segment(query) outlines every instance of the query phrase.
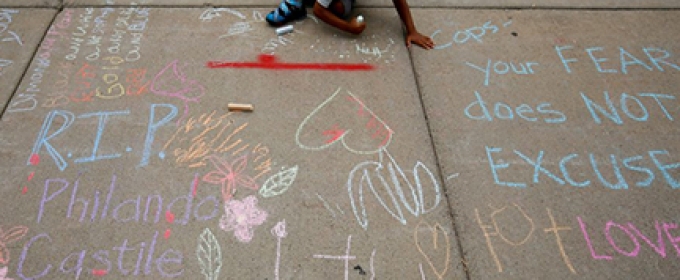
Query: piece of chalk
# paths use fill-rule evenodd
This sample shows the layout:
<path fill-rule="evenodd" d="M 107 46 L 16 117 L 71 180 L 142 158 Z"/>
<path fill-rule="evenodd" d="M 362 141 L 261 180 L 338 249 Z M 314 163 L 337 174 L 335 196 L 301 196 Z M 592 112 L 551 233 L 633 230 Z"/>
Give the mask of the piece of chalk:
<path fill-rule="evenodd" d="M 364 21 L 364 17 L 362 15 L 358 15 L 360 16 L 357 16 L 357 21 L 358 23 L 362 23 Z"/>
<path fill-rule="evenodd" d="M 253 105 L 249 104 L 245 104 L 229 103 L 227 107 L 231 111 L 235 110 L 240 111 L 253 111 L 254 109 Z"/>
<path fill-rule="evenodd" d="M 288 25 L 276 29 L 276 34 L 280 36 L 285 34 L 288 33 L 293 32 L 293 28 L 294 29 L 292 25 Z"/>

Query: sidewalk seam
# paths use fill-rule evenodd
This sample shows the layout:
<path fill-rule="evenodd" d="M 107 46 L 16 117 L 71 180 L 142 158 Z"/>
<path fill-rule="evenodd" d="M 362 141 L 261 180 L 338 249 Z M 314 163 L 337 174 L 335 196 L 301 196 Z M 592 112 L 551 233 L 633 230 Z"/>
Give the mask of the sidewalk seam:
<path fill-rule="evenodd" d="M 33 51 L 33 53 L 30 57 L 29 62 L 25 68 L 18 81 L 17 85 L 7 100 L 7 102 L 4 107 L 0 111 L 0 121 L 3 118 L 13 99 L 22 86 L 27 74 L 31 70 L 38 51 L 42 45 L 42 44 L 50 29 L 54 23 L 56 19 L 62 10 L 53 8 L 51 9 L 56 10 L 56 12 L 53 17 L 50 21 L 41 38 Z"/>
<path fill-rule="evenodd" d="M 420 82 L 417 74 L 414 60 L 412 50 L 408 49 L 407 51 L 411 65 L 415 83 L 422 111 L 424 117 L 429 138 L 439 175 L 439 179 L 443 188 L 443 192 L 447 203 L 453 229 L 463 269 L 467 280 L 471 280 L 470 272 L 467 267 L 467 260 L 466 260 L 462 245 L 458 227 L 457 228 L 456 215 L 453 207 L 446 186 L 447 183 L 444 178 L 445 177 L 443 172 L 430 125 L 429 119 L 422 95 Z M 412 45 L 411 48 L 414 48 L 418 46 Z"/>

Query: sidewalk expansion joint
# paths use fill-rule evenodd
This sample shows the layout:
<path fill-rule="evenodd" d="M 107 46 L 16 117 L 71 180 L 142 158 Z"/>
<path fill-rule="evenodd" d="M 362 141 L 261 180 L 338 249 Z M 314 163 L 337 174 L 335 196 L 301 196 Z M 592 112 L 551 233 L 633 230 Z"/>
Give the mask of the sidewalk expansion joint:
<path fill-rule="evenodd" d="M 47 26 L 39 42 L 33 51 L 33 53 L 30 57 L 29 61 L 30 61 L 24 69 L 18 81 L 17 85 L 9 97 L 7 102 L 4 107 L 0 111 L 0 120 L 3 118 L 6 111 L 9 107 L 13 98 L 17 93 L 20 89 L 26 76 L 32 68 L 33 63 L 40 48 L 51 27 L 54 23 L 60 12 L 59 10 L 53 17 Z"/>
<path fill-rule="evenodd" d="M 460 262 L 464 271 L 467 280 L 471 279 L 470 273 L 467 267 L 467 261 L 463 249 L 459 229 L 457 226 L 456 214 L 451 203 L 452 201 L 449 196 L 449 193 L 446 186 L 448 183 L 444 176 L 443 170 L 441 166 L 439 157 L 433 135 L 428 114 L 425 105 L 422 92 L 413 57 L 412 50 L 408 49 L 408 53 L 410 62 L 418 96 L 425 121 L 427 130 L 435 161 L 435 164 L 439 174 L 439 179 L 442 183 L 444 195 L 447 203 L 452 226 L 457 245 L 457 248 L 461 259 Z M 418 46 L 412 45 L 411 49 Z"/>

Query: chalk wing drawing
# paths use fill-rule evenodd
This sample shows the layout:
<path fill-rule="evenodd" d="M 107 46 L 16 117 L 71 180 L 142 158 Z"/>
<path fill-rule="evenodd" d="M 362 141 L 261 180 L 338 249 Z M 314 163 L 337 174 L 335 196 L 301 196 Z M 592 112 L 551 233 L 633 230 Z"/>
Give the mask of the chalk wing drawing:
<path fill-rule="evenodd" d="M 222 258 L 220 245 L 212 232 L 207 227 L 199 237 L 199 241 L 196 253 L 201 268 L 201 272 L 207 280 L 214 280 L 218 279 L 222 265 Z"/>
<path fill-rule="evenodd" d="M 0 264 L 7 265 L 10 261 L 10 254 L 8 248 L 7 250 L 7 245 L 11 243 L 15 242 L 23 238 L 28 232 L 28 228 L 24 226 L 16 226 L 11 228 L 5 232 L 0 227 Z"/>
<path fill-rule="evenodd" d="M 367 229 L 369 223 L 364 194 L 367 188 L 386 211 L 403 225 L 408 224 L 403 211 L 402 206 L 415 217 L 431 212 L 441 203 L 441 193 L 439 184 L 433 172 L 420 161 L 415 164 L 411 172 L 413 179 L 409 178 L 391 154 L 385 149 L 381 149 L 379 155 L 379 161 L 367 161 L 357 164 L 349 174 L 347 185 L 350 202 L 355 216 L 362 228 Z M 427 208 L 425 201 L 425 196 L 434 193 L 433 205 Z M 423 187 L 425 182 L 430 182 L 424 185 L 431 186 L 432 190 L 426 194 Z M 376 188 L 373 178 L 378 179 L 375 184 L 381 184 Z M 384 191 L 389 198 L 388 202 L 384 197 Z M 406 193 L 403 188 L 402 184 L 408 187 Z M 426 181 L 421 181 L 423 174 Z"/>
<path fill-rule="evenodd" d="M 323 102 L 306 117 L 299 126 L 296 133 L 296 142 L 300 148 L 316 151 L 326 149 L 339 141 L 349 151 L 356 154 L 374 154 L 379 152 L 381 148 L 387 147 L 392 139 L 393 132 L 387 124 L 383 121 L 358 98 L 349 91 L 343 91 L 340 87 L 336 92 Z M 320 126 L 331 126 L 320 133 L 316 132 L 323 130 Z"/>
<path fill-rule="evenodd" d="M 293 184 L 296 178 L 298 170 L 298 166 L 297 165 L 293 167 L 282 171 L 268 178 L 265 182 L 260 189 L 259 193 L 261 196 L 266 198 L 280 195 L 287 191 L 289 187 Z"/>

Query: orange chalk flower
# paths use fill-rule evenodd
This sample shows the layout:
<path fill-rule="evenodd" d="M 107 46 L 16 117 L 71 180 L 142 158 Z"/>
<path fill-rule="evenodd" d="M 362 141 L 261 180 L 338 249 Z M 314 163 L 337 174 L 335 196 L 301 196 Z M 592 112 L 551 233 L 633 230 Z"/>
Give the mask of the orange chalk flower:
<path fill-rule="evenodd" d="M 247 156 L 243 156 L 236 159 L 231 163 L 227 162 L 226 160 L 214 155 L 213 155 L 206 158 L 215 166 L 216 170 L 209 173 L 203 177 L 203 181 L 213 184 L 222 185 L 222 195 L 225 202 L 229 201 L 235 193 L 237 187 L 241 187 L 253 190 L 258 190 L 259 187 L 253 178 L 247 175 L 243 174 L 247 166 Z"/>
<path fill-rule="evenodd" d="M 0 264 L 7 265 L 10 261 L 10 254 L 8 248 L 7 250 L 7 245 L 11 243 L 15 242 L 23 238 L 28 232 L 28 228 L 24 226 L 16 226 L 11 228 L 5 232 L 0 227 Z"/>

